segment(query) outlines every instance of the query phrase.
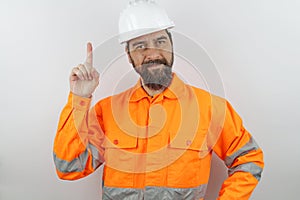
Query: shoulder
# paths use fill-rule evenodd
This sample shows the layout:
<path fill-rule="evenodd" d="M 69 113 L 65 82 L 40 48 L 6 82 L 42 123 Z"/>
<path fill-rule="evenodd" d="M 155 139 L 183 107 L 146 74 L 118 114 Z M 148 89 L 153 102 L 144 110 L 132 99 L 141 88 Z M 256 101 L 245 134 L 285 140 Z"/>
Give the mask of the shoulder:
<path fill-rule="evenodd" d="M 127 99 L 128 102 L 128 100 L 132 94 L 133 90 L 134 92 L 134 87 L 132 87 L 120 93 L 106 97 L 98 101 L 95 106 L 97 107 L 101 106 L 99 107 L 106 107 L 110 105 L 112 101 L 112 100 L 123 101 Z"/>
<path fill-rule="evenodd" d="M 207 103 L 207 104 L 216 106 L 220 104 L 223 105 L 227 103 L 227 100 L 223 97 L 216 95 L 208 91 L 201 88 L 195 87 L 196 86 L 185 85 L 189 88 L 191 88 L 188 90 L 191 90 L 200 102 Z"/>

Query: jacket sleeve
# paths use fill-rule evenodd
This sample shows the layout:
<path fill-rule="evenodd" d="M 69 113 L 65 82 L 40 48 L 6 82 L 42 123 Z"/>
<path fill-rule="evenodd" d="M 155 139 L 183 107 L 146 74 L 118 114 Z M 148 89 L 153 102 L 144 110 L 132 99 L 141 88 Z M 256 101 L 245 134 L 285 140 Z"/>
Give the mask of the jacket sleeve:
<path fill-rule="evenodd" d="M 263 154 L 261 148 L 257 144 L 254 139 L 250 134 L 244 127 L 241 119 L 228 102 L 224 100 L 225 110 L 224 119 L 224 123 L 219 136 L 213 148 L 214 152 L 223 160 L 225 164 L 228 168 L 228 178 L 224 182 L 219 193 L 219 200 L 232 200 L 236 199 L 241 200 L 245 200 L 250 198 L 251 194 L 261 178 L 261 174 L 264 166 L 263 158 Z"/>
<path fill-rule="evenodd" d="M 54 141 L 53 154 L 57 174 L 59 178 L 69 180 L 75 180 L 87 176 L 98 168 L 104 161 L 104 151 L 102 145 L 104 139 L 104 135 L 99 122 L 101 122 L 101 111 L 98 107 L 98 111 L 94 108 L 90 109 L 90 99 L 77 96 L 70 93 L 69 95 L 68 102 L 62 111 L 58 125 L 56 136 Z"/>

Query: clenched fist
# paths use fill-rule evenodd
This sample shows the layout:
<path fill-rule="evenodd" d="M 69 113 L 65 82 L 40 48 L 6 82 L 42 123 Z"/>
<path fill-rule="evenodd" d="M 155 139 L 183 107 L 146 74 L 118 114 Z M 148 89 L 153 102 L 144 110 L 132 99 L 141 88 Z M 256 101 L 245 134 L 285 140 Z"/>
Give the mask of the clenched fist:
<path fill-rule="evenodd" d="M 92 51 L 93 51 L 91 42 L 90 44 L 89 42 L 87 45 L 87 58 L 85 63 L 84 64 L 80 64 L 72 69 L 72 71 L 69 79 L 70 83 L 70 89 L 72 93 L 79 96 L 84 97 L 90 98 L 95 90 L 99 83 L 99 74 L 95 68 L 93 66 L 93 55 Z"/>

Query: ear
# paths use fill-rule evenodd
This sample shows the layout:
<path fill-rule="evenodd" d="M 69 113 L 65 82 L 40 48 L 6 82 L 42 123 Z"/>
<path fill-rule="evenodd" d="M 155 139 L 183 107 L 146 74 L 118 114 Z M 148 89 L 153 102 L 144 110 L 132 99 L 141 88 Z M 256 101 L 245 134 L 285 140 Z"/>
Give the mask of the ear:
<path fill-rule="evenodd" d="M 128 46 L 128 43 L 125 48 L 125 52 L 126 51 L 129 63 L 132 64 L 132 58 L 131 58 Z"/>

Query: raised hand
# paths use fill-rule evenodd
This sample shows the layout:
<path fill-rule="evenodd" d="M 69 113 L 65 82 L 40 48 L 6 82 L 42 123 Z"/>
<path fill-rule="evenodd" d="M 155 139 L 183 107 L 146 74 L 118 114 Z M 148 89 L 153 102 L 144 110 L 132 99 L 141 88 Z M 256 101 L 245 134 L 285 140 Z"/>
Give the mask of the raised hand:
<path fill-rule="evenodd" d="M 72 71 L 69 79 L 70 83 L 70 89 L 73 94 L 84 97 L 91 97 L 92 95 L 99 83 L 99 74 L 95 68 L 93 66 L 93 50 L 92 45 L 91 43 L 87 43 L 87 58 L 85 63 L 84 64 L 80 64 L 72 69 Z"/>

